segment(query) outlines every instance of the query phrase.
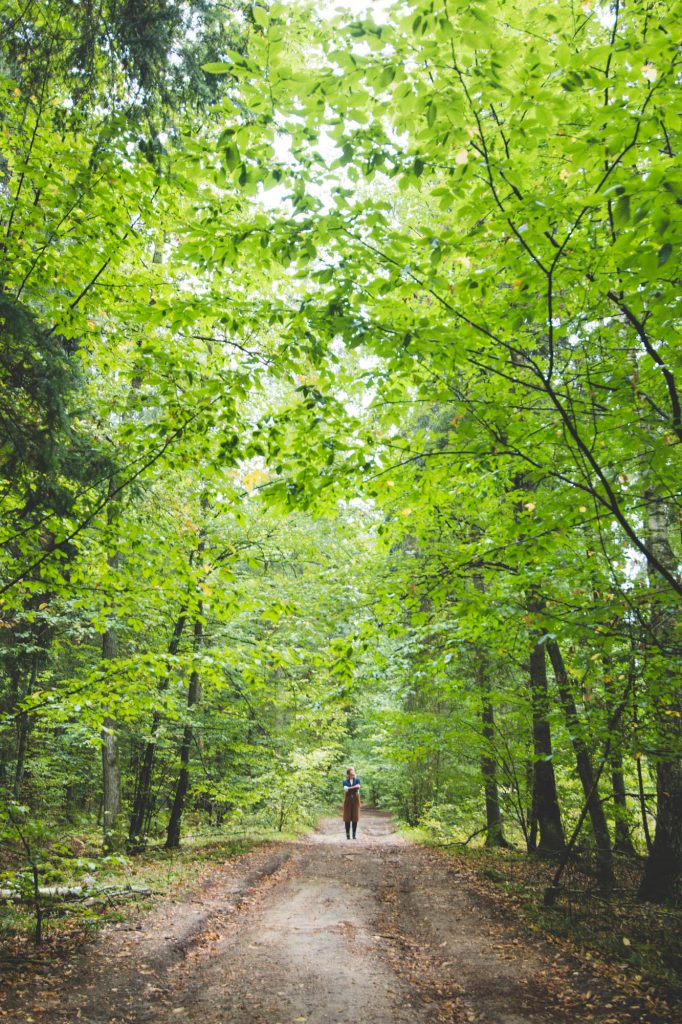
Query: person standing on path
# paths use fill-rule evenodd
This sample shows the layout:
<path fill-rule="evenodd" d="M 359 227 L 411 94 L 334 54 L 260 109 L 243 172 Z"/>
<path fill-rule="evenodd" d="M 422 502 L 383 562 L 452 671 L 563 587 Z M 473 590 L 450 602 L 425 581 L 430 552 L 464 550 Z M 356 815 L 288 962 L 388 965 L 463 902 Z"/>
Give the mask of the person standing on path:
<path fill-rule="evenodd" d="M 356 839 L 357 828 L 359 816 L 360 802 L 360 779 L 356 776 L 354 767 L 349 767 L 346 773 L 346 777 L 343 782 L 344 792 L 343 818 L 347 839 L 351 839 L 351 824 L 352 826 L 352 838 Z"/>

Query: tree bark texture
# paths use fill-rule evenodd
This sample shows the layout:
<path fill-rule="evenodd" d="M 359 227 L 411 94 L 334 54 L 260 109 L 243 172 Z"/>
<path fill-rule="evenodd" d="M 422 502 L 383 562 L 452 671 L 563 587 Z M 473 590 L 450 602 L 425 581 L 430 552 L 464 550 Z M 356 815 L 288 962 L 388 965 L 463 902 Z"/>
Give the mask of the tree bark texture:
<path fill-rule="evenodd" d="M 534 759 L 533 770 L 533 816 L 537 819 L 539 838 L 536 849 L 538 854 L 545 856 L 556 856 L 564 849 L 564 835 L 552 759 L 553 755 L 550 726 L 548 718 L 549 702 L 545 648 L 544 644 L 537 641 L 531 653 L 529 678 L 531 692 Z"/>
<path fill-rule="evenodd" d="M 486 846 L 497 846 L 505 847 L 509 845 L 504 835 L 497 779 L 497 765 L 493 754 L 494 736 L 495 738 L 494 712 L 489 693 L 484 663 L 479 672 L 482 706 L 481 712 L 482 726 L 483 750 L 481 757 L 481 769 L 484 785 L 486 816 Z"/>
<path fill-rule="evenodd" d="M 634 858 L 637 854 L 631 837 L 622 755 L 623 741 L 623 727 L 620 716 L 611 734 L 611 750 L 609 760 L 611 771 L 611 783 L 614 811 L 614 852 Z M 604 687 L 608 697 L 610 713 L 616 711 L 614 704 L 617 697 L 610 672 L 604 674 Z M 628 690 L 632 688 L 636 672 L 634 658 L 630 658 Z"/>
<path fill-rule="evenodd" d="M 156 752 L 156 738 L 162 717 L 157 709 L 153 714 L 149 738 L 145 745 L 143 755 L 138 767 L 132 808 L 129 826 L 128 845 L 130 852 L 139 852 L 144 849 L 152 808 L 152 784 L 154 764 Z M 173 656 L 177 653 L 186 622 L 186 614 L 184 610 L 175 622 L 173 634 L 168 649 L 169 656 Z M 168 673 L 159 681 L 159 692 L 164 691 L 168 685 Z"/>
<path fill-rule="evenodd" d="M 660 584 L 660 580 L 650 566 L 649 574 L 654 590 L 651 623 L 652 647 L 650 684 L 657 716 L 657 753 L 656 776 L 657 802 L 656 831 L 639 892 L 640 899 L 654 902 L 672 901 L 676 903 L 682 901 L 682 695 L 678 673 L 679 611 L 676 599 L 672 592 Z M 653 492 L 647 491 L 647 526 L 649 545 L 658 560 L 675 572 L 677 563 L 669 538 L 669 515 L 666 503 Z"/>
<path fill-rule="evenodd" d="M 113 852 L 117 847 L 116 828 L 121 807 L 120 786 L 121 780 L 117 737 L 115 731 L 115 721 L 107 716 L 103 721 L 102 737 L 103 797 L 103 847 L 106 853 Z"/>
<path fill-rule="evenodd" d="M 478 686 L 481 698 L 481 732 L 483 743 L 480 764 L 484 787 L 486 818 L 486 846 L 508 847 L 509 845 L 504 836 L 497 778 L 497 765 L 494 753 L 495 727 L 494 720 L 494 711 L 490 693 L 489 664 L 484 650 L 477 650 L 476 655 L 476 670 Z M 474 573 L 473 580 L 475 589 L 481 593 L 486 589 L 481 573 Z"/>
<path fill-rule="evenodd" d="M 646 796 L 642 766 L 641 760 L 641 756 L 637 756 L 636 762 L 640 808 L 642 827 L 645 838 L 646 847 L 650 855 L 653 843 L 649 826 L 649 821 L 646 800 Z"/>
<path fill-rule="evenodd" d="M 615 827 L 614 844 L 614 850 L 618 853 L 632 857 L 637 855 L 631 838 L 623 766 L 623 760 L 620 751 L 615 751 L 611 759 L 612 770 L 611 777 L 614 806 Z"/>
<path fill-rule="evenodd" d="M 109 853 L 114 851 L 118 846 L 117 825 L 121 807 L 121 777 L 117 737 L 114 720 L 107 716 L 103 722 L 101 736 L 102 744 L 103 802 L 102 808 L 103 846 L 105 852 Z M 102 657 L 103 661 L 114 660 L 118 657 L 118 637 L 115 625 L 111 622 L 102 635 Z M 109 481 L 109 502 L 107 506 L 107 523 L 110 528 L 116 520 L 115 479 L 112 475 Z M 115 569 L 118 564 L 118 554 L 114 552 L 108 555 L 109 566 Z"/>
<path fill-rule="evenodd" d="M 22 711 L 17 717 L 17 752 L 12 790 L 14 800 L 21 802 L 21 793 L 24 779 L 26 758 L 28 746 L 28 740 L 31 724 L 31 717 L 26 711 Z M 34 652 L 32 656 L 30 676 L 25 696 L 29 696 L 35 689 L 38 671 L 38 652 Z"/>
<path fill-rule="evenodd" d="M 556 640 L 547 640 L 547 647 L 560 699 L 575 755 L 577 772 L 580 779 L 587 806 L 597 851 L 597 877 L 600 890 L 607 895 L 612 889 L 614 884 L 613 863 L 608 826 L 602 803 L 600 799 L 591 757 L 576 705 L 569 676 Z"/>
<path fill-rule="evenodd" d="M 174 800 L 167 830 L 166 849 L 176 849 L 180 844 L 181 823 L 187 793 L 189 788 L 189 772 L 190 752 L 193 735 L 192 725 L 189 723 L 184 726 L 182 741 L 179 754 L 180 767 L 176 787 Z M 187 705 L 189 712 L 201 700 L 201 685 L 198 671 L 193 670 L 190 676 Z M 199 617 L 194 622 L 194 649 L 196 653 L 200 648 L 203 628 Z M 199 616 L 201 615 L 201 602 L 199 602 Z"/>

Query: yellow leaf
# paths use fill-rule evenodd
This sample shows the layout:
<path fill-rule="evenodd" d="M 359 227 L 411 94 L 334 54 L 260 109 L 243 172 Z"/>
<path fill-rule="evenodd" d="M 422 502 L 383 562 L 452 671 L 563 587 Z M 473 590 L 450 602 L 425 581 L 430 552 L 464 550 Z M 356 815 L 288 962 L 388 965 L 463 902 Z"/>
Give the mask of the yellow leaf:
<path fill-rule="evenodd" d="M 658 76 L 658 72 L 654 65 L 648 63 L 643 66 L 641 72 L 643 76 L 651 83 L 655 82 Z"/>
<path fill-rule="evenodd" d="M 628 946 L 632 945 L 630 939 L 624 936 L 622 938 L 623 945 Z"/>
<path fill-rule="evenodd" d="M 412 509 L 408 507 L 401 510 L 400 515 L 407 517 L 411 515 L 412 513 Z"/>
<path fill-rule="evenodd" d="M 582 505 L 579 508 L 579 512 L 582 513 L 586 513 L 587 509 L 586 506 Z"/>
<path fill-rule="evenodd" d="M 267 482 L 269 478 L 267 473 L 260 469 L 256 468 L 247 474 L 244 479 L 244 485 L 249 492 L 250 492 L 256 487 Z"/>

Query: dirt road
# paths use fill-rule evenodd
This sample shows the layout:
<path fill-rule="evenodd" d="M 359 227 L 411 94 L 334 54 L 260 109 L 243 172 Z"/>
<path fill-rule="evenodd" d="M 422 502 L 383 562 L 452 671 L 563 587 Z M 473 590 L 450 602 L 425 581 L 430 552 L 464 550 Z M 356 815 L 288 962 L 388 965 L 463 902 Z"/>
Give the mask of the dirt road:
<path fill-rule="evenodd" d="M 339 819 L 326 819 L 316 833 L 296 843 L 267 846 L 214 870 L 201 889 L 174 901 L 166 900 L 150 913 L 106 928 L 56 976 L 54 966 L 10 993 L 0 1020 L 21 1024 L 275 1024 L 425 1024 L 472 1021 L 482 1024 L 544 1024 L 583 1021 L 617 1024 L 648 1019 L 568 961 L 523 935 L 441 855 L 406 843 L 395 832 L 389 816 L 377 812 L 365 812 L 356 841 L 346 839 Z"/>

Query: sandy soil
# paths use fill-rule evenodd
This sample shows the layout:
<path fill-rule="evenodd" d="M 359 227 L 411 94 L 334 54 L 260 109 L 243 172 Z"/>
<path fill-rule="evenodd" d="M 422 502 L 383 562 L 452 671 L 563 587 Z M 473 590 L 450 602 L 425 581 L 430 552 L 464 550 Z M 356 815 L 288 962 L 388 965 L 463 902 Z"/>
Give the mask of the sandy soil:
<path fill-rule="evenodd" d="M 428 1024 L 475 1021 L 485 1024 L 542 1024 L 589 1021 L 611 1024 L 652 1020 L 560 954 L 523 934 L 442 855 L 406 843 L 397 835 L 387 814 L 364 812 L 357 840 L 346 840 L 340 820 L 325 819 L 317 832 L 299 842 L 264 847 L 215 869 L 201 889 L 174 901 L 166 900 L 153 911 L 105 929 L 56 973 L 54 964 L 29 978 L 10 980 L 0 1018 L 15 1024 L 268 1024 Z"/>

